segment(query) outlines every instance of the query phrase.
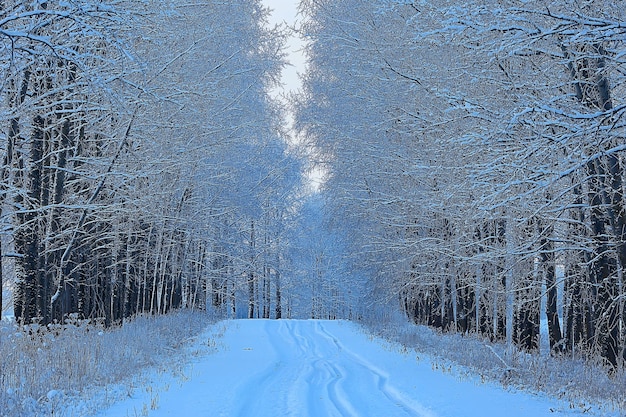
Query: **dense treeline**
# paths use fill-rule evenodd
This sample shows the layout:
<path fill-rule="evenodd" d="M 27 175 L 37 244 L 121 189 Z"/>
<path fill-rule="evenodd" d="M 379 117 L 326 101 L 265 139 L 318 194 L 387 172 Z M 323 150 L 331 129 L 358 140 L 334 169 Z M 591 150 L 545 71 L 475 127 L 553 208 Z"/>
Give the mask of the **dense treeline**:
<path fill-rule="evenodd" d="M 279 136 L 280 113 L 266 93 L 275 84 L 284 64 L 282 54 L 283 32 L 266 27 L 267 12 L 258 1 L 186 3 L 130 0 L 54 2 L 7 0 L 0 2 L 0 116 L 2 241 L 3 282 L 12 285 L 15 317 L 21 324 L 62 322 L 67 316 L 103 319 L 108 326 L 138 313 L 163 313 L 178 307 L 206 308 L 230 303 L 232 312 L 243 302 L 250 304 L 251 314 L 269 315 L 270 302 L 280 314 L 279 262 L 281 229 L 288 213 L 290 193 L 297 187 L 298 167 Z"/>
<path fill-rule="evenodd" d="M 551 351 L 600 357 L 611 367 L 622 366 L 626 357 L 626 321 L 623 267 L 626 263 L 626 215 L 624 195 L 624 151 L 626 95 L 625 20 L 623 6 L 609 1 L 583 3 L 565 0 L 550 3 L 527 1 L 425 2 L 315 0 L 301 3 L 308 17 L 301 29 L 308 41 L 309 68 L 303 92 L 297 99 L 299 128 L 329 173 L 324 191 L 340 226 L 353 242 L 349 250 L 367 272 L 380 302 L 396 297 L 409 319 L 448 331 L 475 332 L 532 351 L 539 349 L 540 322 L 547 323 Z"/>
<path fill-rule="evenodd" d="M 298 215 L 288 234 L 290 245 L 286 256 L 289 262 L 289 294 L 288 313 L 291 317 L 329 320 L 342 319 L 357 320 L 362 309 L 358 303 L 362 300 L 367 282 L 363 278 L 361 271 L 353 267 L 343 259 L 346 245 L 343 234 L 332 230 L 333 217 L 325 207 L 323 196 L 317 192 L 306 196 L 298 207 Z"/>

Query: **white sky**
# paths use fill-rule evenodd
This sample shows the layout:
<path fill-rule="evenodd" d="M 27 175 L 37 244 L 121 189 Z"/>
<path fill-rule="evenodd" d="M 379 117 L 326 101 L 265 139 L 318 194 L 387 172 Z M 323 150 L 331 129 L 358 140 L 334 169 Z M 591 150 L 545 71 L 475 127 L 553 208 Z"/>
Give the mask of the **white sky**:
<path fill-rule="evenodd" d="M 305 72 L 305 59 L 302 50 L 302 40 L 295 36 L 290 38 L 288 45 L 288 61 L 292 64 L 283 70 L 282 78 L 284 85 L 284 92 L 294 91 L 298 89 L 300 85 L 298 74 Z M 299 0 L 263 0 L 264 5 L 273 10 L 270 20 L 271 24 L 278 24 L 286 22 L 291 28 L 298 18 L 297 11 Z"/>
<path fill-rule="evenodd" d="M 282 78 L 283 88 L 275 93 L 279 94 L 285 94 L 299 89 L 301 85 L 298 74 L 304 74 L 306 67 L 306 62 L 303 50 L 303 41 L 294 34 L 289 40 L 287 51 L 288 55 L 287 60 L 292 64 L 283 69 Z M 299 0 L 262 0 L 264 5 L 272 9 L 272 13 L 270 17 L 270 25 L 286 23 L 289 27 L 293 27 L 300 17 L 298 15 L 298 8 Z M 324 173 L 322 168 L 313 166 L 312 170 L 306 173 L 311 191 L 318 191 L 323 181 Z M 291 131 L 292 136 L 291 141 L 298 142 L 298 139 L 292 129 Z M 293 120 L 289 113 L 286 117 L 290 124 Z"/>

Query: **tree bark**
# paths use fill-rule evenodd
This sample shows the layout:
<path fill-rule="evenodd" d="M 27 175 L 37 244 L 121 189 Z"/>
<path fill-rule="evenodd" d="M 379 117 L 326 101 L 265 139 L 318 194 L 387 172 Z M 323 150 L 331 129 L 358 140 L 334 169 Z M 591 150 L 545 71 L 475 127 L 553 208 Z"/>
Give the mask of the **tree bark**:
<path fill-rule="evenodd" d="M 249 248 L 250 250 L 250 263 L 248 277 L 248 290 L 249 294 L 248 305 L 248 318 L 250 319 L 254 318 L 255 311 L 256 307 L 255 284 L 255 274 L 254 269 L 255 261 L 254 263 L 255 255 L 255 226 L 254 219 L 251 223 Z"/>
<path fill-rule="evenodd" d="M 596 297 L 593 301 L 593 325 L 594 339 L 602 357 L 614 368 L 618 365 L 619 349 L 619 309 L 616 302 L 619 292 L 618 276 L 620 267 L 626 262 L 626 250 L 624 239 L 626 235 L 626 216 L 622 190 L 623 167 L 615 154 L 606 154 L 589 161 L 587 165 L 591 227 L 593 232 L 594 252 L 590 281 L 592 288 L 597 288 Z M 570 60 L 569 68 L 573 79 L 577 100 L 593 111 L 608 112 L 613 108 L 609 81 L 605 74 L 605 57 L 608 53 L 601 44 L 583 44 L 573 54 L 564 47 L 563 51 Z M 617 259 L 610 250 L 613 242 L 617 247 Z"/>
<path fill-rule="evenodd" d="M 540 246 L 540 253 L 542 272 L 544 276 L 544 280 L 547 293 L 546 312 L 548 328 L 550 348 L 553 353 L 557 353 L 563 351 L 563 343 L 560 322 L 557 307 L 557 301 L 558 293 L 556 276 L 555 271 L 555 263 L 554 244 L 552 238 L 552 226 L 543 225 L 539 220 Z"/>

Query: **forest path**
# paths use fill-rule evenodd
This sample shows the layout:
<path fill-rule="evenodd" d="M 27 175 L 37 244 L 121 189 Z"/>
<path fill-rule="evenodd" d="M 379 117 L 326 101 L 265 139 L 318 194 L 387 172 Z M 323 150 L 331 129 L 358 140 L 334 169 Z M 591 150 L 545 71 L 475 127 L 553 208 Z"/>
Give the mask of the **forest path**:
<path fill-rule="evenodd" d="M 490 384 L 485 384 L 474 378 L 463 378 L 441 371 L 426 358 L 400 352 L 390 344 L 367 335 L 355 324 L 340 321 L 252 320 L 225 321 L 226 330 L 214 353 L 197 357 L 180 376 L 161 375 L 154 384 L 100 414 L 104 417 L 160 416 L 227 416 L 231 417 L 273 416 L 306 416 L 311 417 L 344 416 L 416 417 L 471 416 L 576 416 L 584 413 L 552 400 L 521 392 L 511 392 Z M 202 338 L 205 344 L 210 334 Z"/>

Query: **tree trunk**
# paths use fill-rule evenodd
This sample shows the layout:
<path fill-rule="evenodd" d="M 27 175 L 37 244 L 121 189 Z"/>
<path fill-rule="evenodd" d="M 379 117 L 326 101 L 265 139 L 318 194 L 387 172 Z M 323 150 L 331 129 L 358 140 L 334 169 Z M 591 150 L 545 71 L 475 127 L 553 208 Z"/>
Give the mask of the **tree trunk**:
<path fill-rule="evenodd" d="M 282 319 L 282 302 L 281 285 L 280 262 L 280 251 L 276 249 L 275 273 L 275 293 L 276 301 L 275 311 L 276 319 Z M 277 238 L 277 246 L 279 246 L 279 241 Z"/>
<path fill-rule="evenodd" d="M 546 313 L 548 328 L 550 348 L 553 353 L 561 352 L 563 349 L 563 343 L 560 322 L 557 307 L 557 303 L 558 291 L 555 270 L 555 260 L 554 243 L 552 239 L 553 233 L 553 229 L 552 225 L 547 225 L 540 219 L 537 220 L 540 242 L 540 260 L 541 270 L 544 277 L 545 287 L 547 292 Z"/>
<path fill-rule="evenodd" d="M 0 209 L 4 206 L 8 184 L 5 183 L 6 173 L 16 160 L 17 164 L 17 171 L 15 175 L 15 182 L 16 188 L 24 186 L 23 181 L 24 172 L 23 171 L 24 166 L 22 156 L 19 152 L 14 159 L 14 154 L 18 149 L 18 142 L 21 142 L 20 131 L 20 121 L 18 117 L 13 117 L 9 123 L 9 131 L 7 137 L 7 147 L 3 169 L 2 185 L 3 187 L 3 198 L 0 202 Z M 24 278 L 17 275 L 16 289 L 13 297 L 14 307 L 14 315 L 18 321 L 24 323 L 23 313 L 27 310 L 23 284 L 20 281 Z M 19 90 L 15 92 L 10 104 L 12 108 L 17 108 L 22 105 L 27 95 L 31 74 L 30 70 L 25 70 L 23 78 Z M 18 206 L 23 203 L 23 198 L 19 192 L 15 195 L 14 199 Z M 16 261 L 16 273 L 20 272 Z"/>
<path fill-rule="evenodd" d="M 249 303 L 248 306 L 248 318 L 250 319 L 254 318 L 256 308 L 255 293 L 255 274 L 254 269 L 255 261 L 254 263 L 255 255 L 255 229 L 254 220 L 251 223 L 250 237 L 250 241 L 249 245 L 250 249 L 250 262 L 248 280 Z"/>
<path fill-rule="evenodd" d="M 602 155 L 587 163 L 590 210 L 590 219 L 595 247 L 591 275 L 591 286 L 597 289 L 597 297 L 593 302 L 593 330 L 596 335 L 594 339 L 602 357 L 613 367 L 617 367 L 619 354 L 619 311 L 616 300 L 619 295 L 618 262 L 623 265 L 626 260 L 626 248 L 623 241 L 626 236 L 626 217 L 622 189 L 623 168 L 618 158 L 612 154 Z M 569 66 L 574 82 L 575 92 L 579 101 L 593 111 L 607 112 L 613 108 L 609 81 L 605 74 L 605 57 L 608 53 L 601 44 L 585 44 L 580 46 L 573 56 L 563 47 L 566 57 L 571 58 Z M 611 243 L 617 244 L 617 260 L 611 252 Z M 613 231 L 612 242 L 609 227 Z M 610 118 L 605 118 L 606 122 L 610 122 Z M 605 147 L 613 145 L 609 143 Z"/>
<path fill-rule="evenodd" d="M 264 293 L 263 298 L 264 302 L 263 311 L 263 319 L 270 319 L 270 308 L 271 296 L 270 275 L 270 271 L 267 265 L 264 268 L 264 278 L 263 285 Z"/>
<path fill-rule="evenodd" d="M 20 316 L 16 316 L 17 321 L 27 325 L 35 318 L 43 318 L 42 304 L 48 305 L 42 300 L 39 261 L 39 226 L 36 209 L 40 200 L 41 188 L 41 176 L 42 152 L 44 137 L 44 119 L 36 115 L 34 122 L 30 156 L 32 166 L 28 176 L 28 191 L 26 200 L 18 195 L 15 202 L 20 206 L 22 211 L 17 215 L 19 225 L 15 235 L 15 244 L 16 250 L 21 256 L 17 258 L 18 272 L 21 276 L 17 284 L 19 297 L 18 301 L 21 305 L 19 309 Z"/>

